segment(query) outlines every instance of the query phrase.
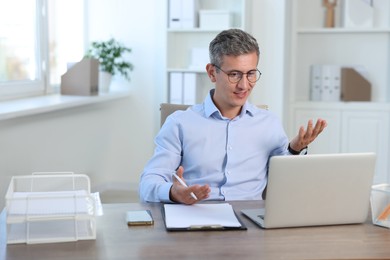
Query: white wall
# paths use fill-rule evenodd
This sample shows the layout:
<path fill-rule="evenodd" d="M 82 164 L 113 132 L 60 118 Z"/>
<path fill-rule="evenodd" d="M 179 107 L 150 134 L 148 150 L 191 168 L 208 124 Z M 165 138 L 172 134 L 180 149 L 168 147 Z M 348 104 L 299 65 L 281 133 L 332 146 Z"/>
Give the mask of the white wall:
<path fill-rule="evenodd" d="M 285 32 L 284 28 L 285 24 L 285 15 L 284 8 L 286 3 L 282 0 L 253 0 L 251 32 L 258 42 L 260 49 L 260 57 L 259 68 L 262 73 L 261 79 L 260 79 L 252 93 L 251 102 L 257 104 L 267 104 L 272 112 L 278 115 L 281 120 L 283 120 L 284 96 L 283 92 L 284 84 L 284 56 Z"/>
<path fill-rule="evenodd" d="M 92 177 L 92 186 L 100 185 L 109 182 L 128 182 L 135 181 L 137 173 L 141 168 L 142 160 L 150 153 L 150 149 L 135 150 L 134 147 L 142 146 L 149 141 L 149 137 L 153 135 L 152 131 L 145 131 L 132 127 L 132 119 L 136 116 L 128 104 L 134 102 L 133 98 L 126 98 L 121 100 L 38 115 L 4 121 L 0 121 L 0 140 L 1 168 L 0 183 L 1 193 L 5 195 L 5 189 L 12 175 L 30 174 L 35 171 L 73 171 L 77 173 L 85 173 Z M 124 111 L 128 111 L 124 117 Z"/>
<path fill-rule="evenodd" d="M 88 174 L 91 178 L 93 190 L 115 186 L 121 188 L 136 188 L 140 174 L 145 164 L 152 154 L 154 147 L 153 139 L 159 128 L 159 103 L 166 101 L 165 78 L 164 72 L 165 58 L 166 1 L 156 0 L 89 0 L 87 12 L 89 16 L 88 22 L 89 32 L 87 36 L 90 41 L 107 39 L 112 36 L 132 48 L 133 52 L 129 57 L 135 66 L 130 83 L 118 78 L 113 84 L 130 88 L 131 97 L 106 103 L 71 109 L 22 118 L 0 121 L 0 208 L 4 207 L 4 196 L 11 176 L 31 173 L 35 171 L 71 171 Z M 283 33 L 284 13 L 276 8 L 282 8 L 283 0 L 254 0 L 252 12 L 252 32 L 259 41 L 262 53 L 260 67 L 264 74 L 252 98 L 256 104 L 264 103 L 269 105 L 273 111 L 281 116 L 283 108 Z"/>

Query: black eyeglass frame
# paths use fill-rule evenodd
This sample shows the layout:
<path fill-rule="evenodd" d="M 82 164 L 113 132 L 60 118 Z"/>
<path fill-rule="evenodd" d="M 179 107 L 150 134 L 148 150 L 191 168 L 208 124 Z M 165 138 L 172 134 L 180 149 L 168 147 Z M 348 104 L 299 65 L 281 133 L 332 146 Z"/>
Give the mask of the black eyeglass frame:
<path fill-rule="evenodd" d="M 234 71 L 227 72 L 223 70 L 218 66 L 214 64 L 211 64 L 215 67 L 220 70 L 228 76 L 228 78 L 229 82 L 234 83 L 232 84 L 240 82 L 244 75 L 246 74 L 246 76 L 247 80 L 251 83 L 256 83 L 261 77 L 262 73 L 257 68 L 253 70 L 247 71 L 249 72 L 244 73 L 240 71 L 232 70 Z M 255 71 L 259 73 L 255 75 L 258 75 L 257 79 L 254 81 L 250 80 L 248 76 L 249 74 L 250 73 Z M 242 76 L 240 76 L 239 80 L 235 81 L 233 81 L 232 82 L 231 77 L 235 77 L 231 74 L 233 73 L 237 73 Z"/>

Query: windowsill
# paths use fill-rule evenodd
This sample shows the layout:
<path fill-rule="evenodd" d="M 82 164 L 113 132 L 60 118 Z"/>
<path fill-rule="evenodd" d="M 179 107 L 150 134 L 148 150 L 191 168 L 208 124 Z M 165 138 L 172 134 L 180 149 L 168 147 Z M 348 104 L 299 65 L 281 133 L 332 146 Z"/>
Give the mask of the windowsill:
<path fill-rule="evenodd" d="M 129 90 L 117 90 L 115 91 L 111 91 L 107 93 L 99 93 L 99 95 L 93 96 L 75 96 L 56 94 L 46 95 L 6 101 L 0 101 L 0 120 L 4 120 L 38 114 L 59 110 L 76 107 L 105 102 L 122 98 L 129 96 Z"/>

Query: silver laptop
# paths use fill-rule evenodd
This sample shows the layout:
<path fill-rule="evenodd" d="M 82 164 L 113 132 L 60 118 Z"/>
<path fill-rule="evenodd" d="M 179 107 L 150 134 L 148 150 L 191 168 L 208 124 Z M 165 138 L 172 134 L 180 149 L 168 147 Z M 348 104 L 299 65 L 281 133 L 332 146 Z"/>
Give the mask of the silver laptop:
<path fill-rule="evenodd" d="M 245 209 L 240 212 L 264 228 L 273 228 L 330 225 L 362 223 L 367 220 L 371 187 L 375 170 L 375 163 L 376 157 L 374 153 L 352 153 L 348 154 L 324 154 L 300 156 L 275 156 L 270 159 L 269 165 L 268 180 L 265 208 L 251 209 Z"/>

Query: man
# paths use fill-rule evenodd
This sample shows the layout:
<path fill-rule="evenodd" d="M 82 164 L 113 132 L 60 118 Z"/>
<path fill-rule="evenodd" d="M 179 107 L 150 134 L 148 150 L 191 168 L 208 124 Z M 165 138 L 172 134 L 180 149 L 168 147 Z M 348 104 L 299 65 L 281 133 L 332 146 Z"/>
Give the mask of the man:
<path fill-rule="evenodd" d="M 311 119 L 308 123 L 307 128 L 301 127 L 297 136 L 289 142 L 280 122 L 271 112 L 258 108 L 246 101 L 261 75 L 257 68 L 260 54 L 257 42 L 250 34 L 238 29 L 231 29 L 219 33 L 209 45 L 210 63 L 205 66 L 210 79 L 215 85 L 202 104 L 197 104 L 184 111 L 178 111 L 169 116 L 155 139 L 156 148 L 153 156 L 146 166 L 142 174 L 140 184 L 140 196 L 143 201 L 156 202 L 173 202 L 191 204 L 207 199 L 214 200 L 249 200 L 262 199 L 262 193 L 267 183 L 268 160 L 272 156 L 298 154 L 310 144 L 323 130 L 326 126 L 326 121 L 319 119 L 314 126 Z M 172 176 L 175 172 L 182 182 Z"/>

